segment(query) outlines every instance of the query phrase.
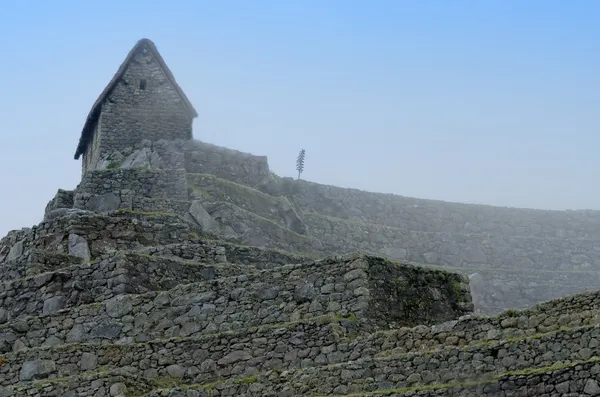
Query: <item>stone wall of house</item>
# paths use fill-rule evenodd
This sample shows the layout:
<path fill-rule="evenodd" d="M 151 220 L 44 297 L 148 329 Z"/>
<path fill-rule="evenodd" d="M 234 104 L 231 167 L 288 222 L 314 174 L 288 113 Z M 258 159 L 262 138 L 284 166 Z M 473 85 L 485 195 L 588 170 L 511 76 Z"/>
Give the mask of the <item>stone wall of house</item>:
<path fill-rule="evenodd" d="M 102 106 L 98 122 L 100 158 L 113 152 L 117 152 L 125 148 L 132 147 L 143 140 L 155 141 L 161 139 L 192 139 L 192 117 L 178 94 L 162 70 L 158 62 L 147 48 L 143 48 L 134 58 Z M 143 89 L 141 84 L 143 79 L 146 83 Z M 83 172 L 95 169 L 90 167 Z"/>

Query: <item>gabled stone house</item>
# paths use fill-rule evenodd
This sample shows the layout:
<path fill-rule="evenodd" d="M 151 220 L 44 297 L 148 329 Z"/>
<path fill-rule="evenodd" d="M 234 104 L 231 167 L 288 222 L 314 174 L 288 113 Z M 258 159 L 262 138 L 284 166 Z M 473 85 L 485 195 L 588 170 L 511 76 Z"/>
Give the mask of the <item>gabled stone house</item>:
<path fill-rule="evenodd" d="M 75 155 L 76 160 L 82 156 L 82 170 L 83 174 L 96 168 L 103 156 L 121 148 L 130 147 L 143 140 L 174 139 L 192 139 L 192 120 L 197 117 L 197 112 L 175 80 L 173 75 L 159 53 L 154 43 L 148 39 L 141 39 L 131 50 L 112 79 L 96 101 L 86 119 Z"/>

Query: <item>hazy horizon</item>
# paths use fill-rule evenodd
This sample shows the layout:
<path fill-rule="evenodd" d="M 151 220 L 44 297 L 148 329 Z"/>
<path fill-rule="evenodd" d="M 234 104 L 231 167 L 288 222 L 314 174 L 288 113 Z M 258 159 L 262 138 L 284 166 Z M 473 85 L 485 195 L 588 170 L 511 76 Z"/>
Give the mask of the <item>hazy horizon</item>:
<path fill-rule="evenodd" d="M 200 115 L 194 122 L 194 138 L 213 144 L 268 157 L 271 170 L 281 176 L 296 177 L 295 162 L 299 149 L 306 149 L 305 171 L 302 178 L 313 182 L 426 199 L 540 209 L 600 209 L 600 188 L 593 182 L 599 168 L 600 78 L 596 71 L 600 63 L 600 4 L 592 1 L 456 1 L 450 2 L 306 0 L 300 3 L 267 1 L 214 3 L 202 1 L 157 2 L 143 1 L 88 3 L 74 1 L 22 2 L 7 0 L 0 11 L 0 44 L 5 54 L 0 69 L 0 129 L 3 138 L 0 155 L 4 189 L 0 199 L 0 239 L 9 230 L 32 226 L 42 219 L 45 206 L 59 188 L 72 189 L 81 181 L 81 162 L 72 159 L 88 111 L 135 43 L 145 37 L 154 41 L 176 79 Z"/>

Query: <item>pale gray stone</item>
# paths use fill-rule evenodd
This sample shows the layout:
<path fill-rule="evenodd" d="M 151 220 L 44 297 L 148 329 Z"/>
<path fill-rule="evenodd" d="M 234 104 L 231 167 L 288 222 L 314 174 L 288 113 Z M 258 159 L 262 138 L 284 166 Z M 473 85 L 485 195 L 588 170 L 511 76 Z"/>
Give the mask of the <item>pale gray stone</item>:
<path fill-rule="evenodd" d="M 127 295 L 121 295 L 109 300 L 105 304 L 105 309 L 108 315 L 113 318 L 120 318 L 132 312 L 133 306 L 131 296 Z"/>
<path fill-rule="evenodd" d="M 98 364 L 98 357 L 94 354 L 88 352 L 84 352 L 81 357 L 79 365 L 81 370 L 84 371 L 92 370 L 96 368 Z"/>
<path fill-rule="evenodd" d="M 60 310 L 65 306 L 66 302 L 66 298 L 62 296 L 55 296 L 53 297 L 48 299 L 44 301 L 42 314 L 47 315 L 54 313 Z"/>
<path fill-rule="evenodd" d="M 593 379 L 588 379 L 585 384 L 584 388 L 584 392 L 589 395 L 593 396 L 597 396 L 600 395 L 600 386 L 599 386 L 597 381 Z"/>
<path fill-rule="evenodd" d="M 34 360 L 24 362 L 22 366 L 20 371 L 19 378 L 22 381 L 30 381 L 30 380 L 47 378 L 48 376 L 56 371 L 56 365 L 54 361 L 50 360 Z"/>
<path fill-rule="evenodd" d="M 168 374 L 173 377 L 179 378 L 183 378 L 185 375 L 186 369 L 180 365 L 174 364 L 169 366 L 166 369 Z"/>
<path fill-rule="evenodd" d="M 206 210 L 202 204 L 201 200 L 194 200 L 191 205 L 188 212 L 201 228 L 205 231 L 214 232 L 219 230 L 219 224 L 211 216 Z"/>
<path fill-rule="evenodd" d="M 6 258 L 6 261 L 10 261 L 15 260 L 22 256 L 24 251 L 24 241 L 22 240 L 14 244 L 11 248 Z"/>
<path fill-rule="evenodd" d="M 110 391 L 110 396 L 115 397 L 123 397 L 127 395 L 127 391 L 128 391 L 126 384 L 122 383 L 115 383 L 110 386 L 109 393 Z"/>
<path fill-rule="evenodd" d="M 68 253 L 73 256 L 81 258 L 85 261 L 89 261 L 91 257 L 90 250 L 86 239 L 76 234 L 71 233 L 73 234 L 69 234 L 68 241 Z"/>
<path fill-rule="evenodd" d="M 104 194 L 94 195 L 87 201 L 85 209 L 88 210 L 102 213 L 107 212 L 114 211 L 120 208 L 121 202 L 121 198 L 114 193 L 106 193 Z"/>

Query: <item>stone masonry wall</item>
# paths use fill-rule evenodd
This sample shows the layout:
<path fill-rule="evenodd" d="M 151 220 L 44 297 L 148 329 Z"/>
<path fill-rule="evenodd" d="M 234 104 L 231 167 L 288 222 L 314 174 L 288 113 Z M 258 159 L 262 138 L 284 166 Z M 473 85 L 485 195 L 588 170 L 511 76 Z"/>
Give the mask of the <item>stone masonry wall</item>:
<path fill-rule="evenodd" d="M 362 359 L 342 364 L 297 370 L 286 379 L 286 384 L 296 385 L 296 395 L 305 395 L 308 391 L 320 395 L 351 393 L 357 391 L 369 392 L 379 389 L 401 389 L 421 384 L 477 381 L 493 375 L 503 374 L 512 371 L 520 371 L 549 367 L 557 363 L 588 360 L 599 353 L 600 328 L 593 326 L 576 330 L 554 333 L 515 340 L 461 348 L 452 348 L 419 354 L 407 354 L 375 359 Z"/>
<path fill-rule="evenodd" d="M 24 294 L 32 294 L 28 288 L 17 288 L 7 303 L 5 315 L 0 315 L 0 331 L 0 352 L 24 348 L 77 342 L 94 343 L 137 342 L 174 337 L 186 337 L 271 324 L 280 324 L 327 315 L 358 318 L 364 329 L 441 322 L 468 313 L 468 288 L 459 275 L 437 272 L 418 273 L 420 269 L 393 265 L 386 262 L 366 264 L 374 258 L 340 260 L 336 258 L 300 265 L 288 265 L 275 269 L 257 272 L 239 265 L 184 263 L 155 256 L 149 257 L 128 254 L 102 260 L 90 268 L 91 279 L 73 270 L 71 278 L 61 280 L 63 286 L 78 285 L 78 292 L 72 292 L 67 301 L 61 300 L 54 308 L 30 305 L 25 314 L 43 313 L 41 317 L 22 317 L 16 322 L 12 320 L 14 303 Z M 49 275 L 25 280 L 36 282 L 40 292 L 33 294 L 40 302 L 55 295 L 64 296 Z M 409 289 L 399 285 L 381 286 L 381 277 L 386 270 L 397 273 L 396 277 L 409 275 L 414 278 L 415 286 Z M 172 286 L 171 290 L 121 296 L 123 292 L 142 292 Z M 73 299 L 83 303 L 112 298 L 100 304 L 96 303 L 73 307 Z M 405 304 L 420 296 L 424 305 L 415 307 Z M 196 279 L 207 280 L 174 287 L 177 282 L 190 282 Z M 432 290 L 439 298 L 427 296 Z M 143 277 L 137 273 L 147 269 Z"/>
<path fill-rule="evenodd" d="M 110 153 L 105 153 L 96 169 L 139 168 L 184 169 L 189 173 L 196 174 L 208 174 L 247 186 L 254 187 L 270 176 L 269 167 L 266 156 L 254 155 L 192 139 L 176 139 L 170 140 L 162 139 L 154 140 L 144 139 L 130 146 L 114 147 Z"/>
<path fill-rule="evenodd" d="M 242 184 L 250 187 L 254 187 L 270 174 L 268 162 L 266 156 L 258 156 L 214 145 L 196 140 L 186 142 L 184 149 L 185 157 L 185 168 L 188 173 L 205 174 L 210 174 L 220 178 Z"/>
<path fill-rule="evenodd" d="M 163 290 L 175 287 L 179 283 L 187 283 L 244 273 L 244 266 L 229 265 L 190 263 L 163 258 L 156 260 L 144 260 L 136 254 L 124 254 L 118 253 L 108 255 L 90 264 L 75 265 L 55 271 L 0 283 L 0 323 L 11 320 L 23 315 L 31 315 L 50 314 L 64 308 L 109 299 L 115 296 L 128 293 L 142 293 L 153 290 Z"/>
<path fill-rule="evenodd" d="M 327 244 L 334 250 L 344 249 L 351 250 L 357 249 L 380 253 L 398 260 L 404 259 L 416 262 L 455 267 L 472 267 L 496 269 L 505 268 L 560 270 L 600 270 L 600 240 L 544 238 L 511 236 L 506 236 L 495 234 L 474 234 L 466 235 L 437 232 L 421 232 L 346 221 L 314 214 L 305 214 L 305 220 L 313 236 Z"/>
<path fill-rule="evenodd" d="M 132 146 L 144 139 L 152 141 L 163 139 L 192 139 L 192 118 L 175 89 L 170 83 L 156 60 L 145 47 L 142 51 L 137 53 L 122 77 L 103 104 L 99 120 L 100 144 L 101 156 Z M 142 79 L 146 79 L 146 87 L 142 90 L 140 83 Z"/>
<path fill-rule="evenodd" d="M 184 201 L 188 199 L 186 173 L 181 170 L 145 169 L 138 168 L 124 169 L 93 171 L 87 172 L 77 188 L 73 207 L 101 212 L 111 211 L 122 208 L 133 209 L 135 203 L 151 200 L 166 200 L 167 205 L 172 202 Z M 153 211 L 159 209 L 154 206 Z"/>
<path fill-rule="evenodd" d="M 309 366 L 318 363 L 325 364 L 331 361 L 336 362 L 344 354 L 327 353 L 327 347 L 334 343 L 336 336 L 349 332 L 335 322 L 328 324 L 324 318 L 323 323 L 303 323 L 291 324 L 286 328 L 265 327 L 240 331 L 235 333 L 205 334 L 197 338 L 185 338 L 149 341 L 144 343 L 99 345 L 79 344 L 57 346 L 52 349 L 45 348 L 31 349 L 2 355 L 5 365 L 0 366 L 0 386 L 14 385 L 19 381 L 32 380 L 27 375 L 35 373 L 23 371 L 32 363 L 44 361 L 52 369 L 45 374 L 50 378 L 58 378 L 100 368 L 122 368 L 126 366 L 147 378 L 151 378 L 174 376 L 187 383 L 203 383 L 234 375 L 242 375 L 274 369 L 284 369 L 300 365 Z M 353 322 L 345 322 L 346 326 L 352 327 Z"/>
<path fill-rule="evenodd" d="M 438 395 L 464 390 L 499 392 L 497 386 L 505 377 L 519 380 L 519 376 L 502 374 L 527 368 L 525 374 L 539 370 L 544 373 L 552 373 L 551 365 L 590 359 L 597 351 L 600 331 L 596 325 L 568 329 L 576 320 L 585 321 L 589 319 L 587 310 L 593 309 L 597 319 L 600 294 L 572 297 L 516 313 L 506 313 L 498 318 L 471 317 L 432 327 L 403 328 L 356 337 L 352 336 L 352 320 L 317 319 L 250 330 L 203 335 L 196 339 L 188 337 L 130 345 L 95 346 L 83 343 L 50 350 L 44 349 L 6 355 L 6 380 L 19 376 L 22 371 L 20 364 L 45 361 L 51 376 L 76 374 L 84 368 L 115 367 L 134 367 L 146 377 L 178 378 L 180 382 L 204 383 L 208 380 L 231 376 L 248 377 L 251 381 L 230 382 L 226 385 L 211 386 L 212 395 L 234 395 L 263 396 L 292 389 L 292 395 L 324 394 L 348 393 L 381 389 L 400 389 L 407 387 L 416 392 L 438 390 Z M 123 318 L 132 316 L 130 305 L 115 301 L 107 304 L 111 312 Z M 478 339 L 485 343 L 431 352 L 429 348 L 443 346 L 459 346 Z M 454 383 L 466 386 L 444 387 L 420 386 L 421 382 Z M 279 372 L 286 370 L 286 376 L 267 376 L 269 368 Z M 558 311 L 572 320 L 551 321 Z M 569 390 L 564 379 L 555 383 L 560 391 Z M 573 392 L 585 388 L 583 384 L 570 386 Z M 191 355 L 190 361 L 176 357 L 182 353 Z M 577 375 L 585 377 L 586 370 L 579 367 Z M 138 324 L 144 324 L 148 319 L 140 317 Z M 62 319 L 56 318 L 50 324 L 61 323 Z M 199 367 L 195 364 L 200 361 L 207 363 Z M 397 395 L 390 392 L 376 395 Z M 144 352 L 149 356 L 136 358 Z M 506 386 L 501 390 L 515 390 Z M 394 371 L 388 371 L 392 367 L 399 367 Z M 417 365 L 421 370 L 410 369 Z M 246 390 L 249 383 L 255 386 Z"/>
<path fill-rule="evenodd" d="M 527 209 L 456 203 L 413 198 L 389 194 L 375 193 L 320 184 L 300 180 L 296 182 L 294 198 L 303 210 L 317 212 L 324 215 L 355 221 L 372 223 L 419 231 L 469 234 L 474 233 L 488 233 L 509 236 L 523 236 L 571 238 L 589 238 L 600 239 L 600 211 L 556 211 Z"/>
<path fill-rule="evenodd" d="M 593 359 L 585 362 L 575 363 L 571 365 L 554 365 L 534 371 L 527 371 L 511 373 L 476 382 L 455 382 L 445 385 L 436 386 L 432 385 L 418 386 L 396 389 L 383 390 L 376 392 L 358 392 L 349 394 L 353 397 L 425 397 L 444 396 L 479 397 L 483 396 L 492 397 L 553 396 L 570 397 L 586 397 L 597 396 L 600 392 L 600 386 L 597 379 L 600 372 L 600 363 Z M 196 388 L 176 387 L 170 389 L 154 390 L 143 395 L 145 397 L 215 397 L 228 396 L 251 397 L 275 397 L 281 395 L 289 396 L 294 395 L 294 389 L 280 385 L 274 389 L 272 382 L 276 377 L 272 376 L 239 383 L 229 382 L 218 383 L 205 387 Z M 343 393 L 347 388 L 340 387 L 336 392 Z M 344 397 L 337 393 L 336 397 Z"/>
<path fill-rule="evenodd" d="M 121 251 L 137 249 L 149 246 L 186 243 L 196 238 L 189 233 L 193 232 L 188 224 L 182 222 L 178 217 L 167 214 L 139 214 L 127 212 L 113 216 L 103 216 L 86 212 L 72 216 L 65 216 L 42 222 L 33 228 L 11 233 L 4 239 L 0 241 L 0 259 L 9 260 L 15 260 L 26 254 L 29 250 L 34 249 L 49 251 L 59 254 L 83 255 L 88 260 L 109 251 L 117 250 Z"/>

